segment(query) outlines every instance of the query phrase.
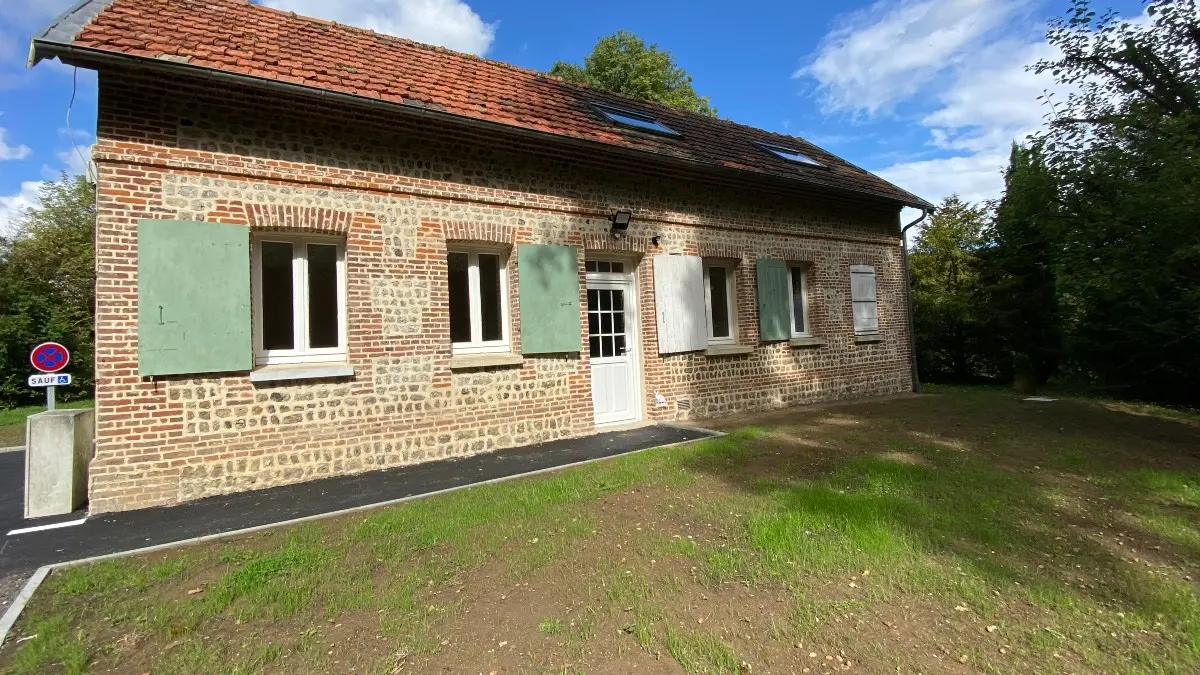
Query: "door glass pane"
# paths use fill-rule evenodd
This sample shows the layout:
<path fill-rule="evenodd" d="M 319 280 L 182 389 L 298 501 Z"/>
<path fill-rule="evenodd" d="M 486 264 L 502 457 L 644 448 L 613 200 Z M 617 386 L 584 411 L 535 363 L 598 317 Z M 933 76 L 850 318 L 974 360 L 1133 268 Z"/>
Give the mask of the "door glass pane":
<path fill-rule="evenodd" d="M 450 325 L 451 341 L 457 343 L 471 341 L 469 284 L 468 273 L 468 254 L 452 252 L 448 254 L 448 263 L 449 275 L 448 279 Z"/>
<path fill-rule="evenodd" d="M 610 262 L 611 268 L 612 273 L 623 273 L 624 269 L 623 263 L 619 262 Z"/>
<path fill-rule="evenodd" d="M 595 335 L 594 335 L 589 338 L 590 354 L 591 357 L 600 357 L 600 337 Z"/>
<path fill-rule="evenodd" d="M 625 331 L 625 316 L 623 312 L 616 312 L 613 317 L 614 321 L 613 331 L 619 334 L 623 334 Z"/>
<path fill-rule="evenodd" d="M 589 334 L 593 335 L 598 334 L 600 330 L 599 325 L 599 314 L 594 312 L 589 312 L 588 316 L 589 322 Z"/>
<path fill-rule="evenodd" d="M 585 260 L 585 271 L 590 272 L 597 272 L 598 270 L 597 261 L 593 260 Z"/>
<path fill-rule="evenodd" d="M 709 271 L 711 307 L 713 338 L 726 338 L 730 336 L 729 313 L 729 301 L 727 289 L 727 270 L 722 267 L 711 267 Z"/>
<path fill-rule="evenodd" d="M 615 355 L 614 349 L 613 338 L 610 336 L 602 336 L 602 355 L 606 357 L 610 357 Z"/>
<path fill-rule="evenodd" d="M 601 290 L 599 293 L 599 310 L 611 310 L 612 306 L 612 296 L 613 292 L 609 290 Z"/>
<path fill-rule="evenodd" d="M 621 356 L 625 355 L 626 351 L 625 342 L 625 337 L 620 335 L 615 337 L 614 336 L 615 350 L 617 356 Z"/>
<path fill-rule="evenodd" d="M 624 306 L 623 298 L 624 296 L 624 291 L 617 290 L 613 292 L 613 310 L 623 310 Z"/>
<path fill-rule="evenodd" d="M 798 333 L 806 333 L 804 306 L 804 297 L 803 288 L 804 269 L 801 267 L 791 267 L 792 277 L 792 297 L 795 331 Z"/>
<path fill-rule="evenodd" d="M 478 255 L 482 328 L 482 340 L 487 341 L 496 341 L 503 339 L 500 276 L 502 272 L 499 255 L 481 254 Z"/>
<path fill-rule="evenodd" d="M 600 315 L 601 321 L 601 334 L 611 335 L 613 332 L 613 314 L 606 312 Z"/>
<path fill-rule="evenodd" d="M 339 343 L 339 324 L 337 294 L 337 246 L 328 244 L 309 244 L 307 248 L 308 266 L 308 290 L 309 348 L 336 348 Z"/>
<path fill-rule="evenodd" d="M 270 350 L 295 349 L 293 290 L 293 244 L 282 242 L 262 242 L 261 247 L 261 281 L 263 348 Z"/>

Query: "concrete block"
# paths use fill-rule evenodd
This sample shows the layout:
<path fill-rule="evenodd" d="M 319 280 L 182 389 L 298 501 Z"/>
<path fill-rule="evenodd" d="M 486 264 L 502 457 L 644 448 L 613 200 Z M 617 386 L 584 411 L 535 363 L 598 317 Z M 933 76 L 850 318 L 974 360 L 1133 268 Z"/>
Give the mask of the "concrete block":
<path fill-rule="evenodd" d="M 86 501 L 87 469 L 93 453 L 94 411 L 90 409 L 56 409 L 27 417 L 26 449 L 25 518 L 33 518 L 71 513 Z"/>

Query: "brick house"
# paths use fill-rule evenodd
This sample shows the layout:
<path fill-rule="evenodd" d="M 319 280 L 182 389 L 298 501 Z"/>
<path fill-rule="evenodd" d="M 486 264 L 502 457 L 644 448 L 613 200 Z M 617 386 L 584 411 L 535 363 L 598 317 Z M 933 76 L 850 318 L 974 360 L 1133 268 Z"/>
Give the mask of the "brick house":
<path fill-rule="evenodd" d="M 595 433 L 611 425 L 700 417 L 907 391 L 912 385 L 900 208 L 930 204 L 805 141 L 580 87 L 525 69 L 235 0 L 84 0 L 32 41 L 31 62 L 49 58 L 98 71 L 97 187 L 96 452 L 89 474 L 93 512 L 130 509 Z"/>

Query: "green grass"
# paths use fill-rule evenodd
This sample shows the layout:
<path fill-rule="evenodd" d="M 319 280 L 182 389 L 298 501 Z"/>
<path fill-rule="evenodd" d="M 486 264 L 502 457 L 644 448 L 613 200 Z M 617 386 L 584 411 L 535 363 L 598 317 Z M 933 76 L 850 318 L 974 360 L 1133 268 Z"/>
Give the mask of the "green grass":
<path fill-rule="evenodd" d="M 527 660 L 507 667 L 520 672 L 605 672 L 601 654 L 673 659 L 688 673 L 741 673 L 741 664 L 789 663 L 813 650 L 819 660 L 842 652 L 875 671 L 938 671 L 942 664 L 927 659 L 964 635 L 979 635 L 951 655 L 991 672 L 1186 673 L 1200 667 L 1200 492 L 1200 424 L 1185 414 L 1078 401 L 1031 405 L 995 389 L 942 388 L 934 396 L 774 414 L 723 438 L 624 457 L 541 477 L 470 489 L 362 515 L 274 531 L 227 543 L 75 568 L 52 575 L 28 607 L 16 632 L 37 637 L 0 651 L 0 669 L 14 674 L 100 670 L 138 654 L 158 672 L 205 673 L 328 670 L 354 663 L 364 672 L 460 670 L 477 664 L 452 661 L 467 643 L 518 643 Z M 492 624 L 476 619 L 479 600 L 527 587 L 551 588 L 527 618 Z M 354 621 L 357 651 L 329 653 L 327 631 Z M 665 529 L 632 527 L 668 514 L 675 519 Z"/>
<path fill-rule="evenodd" d="M 669 653 L 688 674 L 739 675 L 741 663 L 730 645 L 704 632 L 688 632 L 668 626 L 666 630 L 666 645 Z"/>
<path fill-rule="evenodd" d="M 19 446 L 25 443 L 25 421 L 27 417 L 45 410 L 45 405 L 11 408 L 0 408 L 0 448 Z M 56 407 L 67 409 L 77 409 L 94 407 L 92 398 L 64 403 L 58 403 Z"/>

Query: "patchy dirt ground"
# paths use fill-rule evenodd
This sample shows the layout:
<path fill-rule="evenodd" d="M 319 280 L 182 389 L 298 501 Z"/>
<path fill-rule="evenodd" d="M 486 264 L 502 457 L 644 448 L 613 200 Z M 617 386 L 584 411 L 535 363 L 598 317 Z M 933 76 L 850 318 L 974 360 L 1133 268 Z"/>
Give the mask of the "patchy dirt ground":
<path fill-rule="evenodd" d="M 725 421 L 730 437 L 627 457 L 549 476 L 483 487 L 395 508 L 57 573 L 42 587 L 0 654 L 0 668 L 12 673 L 758 673 L 1195 672 L 1200 664 L 1200 421 L 1177 413 L 1091 402 L 1025 403 L 998 391 L 948 388 L 935 395 L 807 408 Z"/>

